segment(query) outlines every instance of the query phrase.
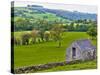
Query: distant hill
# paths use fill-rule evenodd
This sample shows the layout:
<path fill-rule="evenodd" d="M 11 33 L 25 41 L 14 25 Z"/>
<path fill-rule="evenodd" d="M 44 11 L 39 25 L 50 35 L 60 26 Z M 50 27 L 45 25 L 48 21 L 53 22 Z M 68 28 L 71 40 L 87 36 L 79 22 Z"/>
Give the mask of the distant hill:
<path fill-rule="evenodd" d="M 56 14 L 56 15 L 66 19 L 75 20 L 83 19 L 87 19 L 96 20 L 97 16 L 96 14 L 82 13 L 83 12 L 73 11 L 75 12 L 61 10 L 47 9 L 46 10 L 46 11 L 52 13 Z"/>
<path fill-rule="evenodd" d="M 52 9 L 44 8 L 43 6 L 33 5 L 27 5 L 27 7 L 15 7 L 15 11 L 14 12 L 15 16 L 31 17 L 44 18 L 49 18 L 50 20 L 50 17 L 52 21 L 52 18 L 57 19 L 57 18 L 60 19 L 66 20 L 65 19 L 69 20 L 73 20 L 86 19 L 96 20 L 97 19 L 97 15 L 96 14 L 84 13 L 76 11 L 73 12 L 69 11 L 62 10 L 58 9 Z"/>

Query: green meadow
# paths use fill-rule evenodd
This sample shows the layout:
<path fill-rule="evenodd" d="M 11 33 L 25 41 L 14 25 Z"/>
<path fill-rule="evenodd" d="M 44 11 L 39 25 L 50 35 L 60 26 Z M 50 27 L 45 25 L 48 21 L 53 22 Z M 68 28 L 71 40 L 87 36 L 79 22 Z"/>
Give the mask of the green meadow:
<path fill-rule="evenodd" d="M 86 39 L 90 37 L 85 33 L 87 32 L 64 32 L 62 38 L 63 38 L 61 42 L 61 46 L 60 48 L 56 47 L 58 46 L 58 42 L 53 41 L 45 42 L 38 43 L 30 45 L 15 45 L 14 48 L 14 64 L 15 68 L 17 68 L 25 66 L 36 65 L 41 64 L 45 64 L 53 62 L 61 62 L 66 60 L 66 51 L 67 47 L 69 47 L 72 42 L 78 39 Z M 91 68 L 96 68 L 96 61 L 89 61 L 91 62 L 86 62 L 77 64 L 71 65 L 62 66 L 51 69 L 45 70 L 46 71 L 54 71 L 58 70 L 56 71 L 63 70 L 70 70 L 79 69 L 84 68 L 82 69 Z M 28 31 L 24 31 L 20 32 L 14 32 L 14 36 L 18 37 L 19 39 L 22 34 L 27 32 Z M 95 40 L 90 41 L 95 45 L 97 45 L 96 43 L 98 42 Z M 83 68 L 82 65 L 85 65 Z M 28 32 L 30 32 L 29 30 Z"/>

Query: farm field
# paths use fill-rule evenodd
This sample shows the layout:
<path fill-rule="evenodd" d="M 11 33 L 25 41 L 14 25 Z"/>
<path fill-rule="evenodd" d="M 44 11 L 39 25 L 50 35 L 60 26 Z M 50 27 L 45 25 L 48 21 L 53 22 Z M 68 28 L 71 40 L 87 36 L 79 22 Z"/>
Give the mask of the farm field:
<path fill-rule="evenodd" d="M 43 64 L 49 63 L 52 62 L 58 62 L 65 61 L 66 59 L 66 48 L 75 40 L 84 38 L 85 39 L 89 38 L 89 36 L 84 32 L 64 32 L 62 38 L 63 38 L 62 42 L 62 46 L 59 48 L 57 47 L 58 43 L 59 42 L 49 41 L 51 42 L 46 42 L 38 43 L 31 45 L 20 45 L 16 46 L 15 44 L 14 48 L 14 64 L 15 68 L 26 66 L 34 65 Z M 73 64 L 72 66 L 68 65 L 70 66 L 66 65 L 68 66 L 59 67 L 47 70 L 46 71 L 62 70 L 66 70 L 69 69 L 67 70 L 73 69 Z M 89 64 L 91 66 L 90 69 L 92 66 L 93 68 L 96 67 L 96 62 L 94 61 L 90 61 L 92 62 L 81 63 L 85 65 L 84 68 L 85 70 L 85 68 L 89 68 L 88 66 L 87 64 Z M 28 31 L 23 31 L 25 32 L 14 32 L 14 36 L 21 38 L 19 37 L 24 33 Z M 96 44 L 96 40 L 92 40 L 92 42 L 95 46 Z M 81 64 L 76 64 L 77 68 L 78 69 L 79 69 Z M 70 67 L 72 68 L 65 68 L 67 67 L 71 66 Z M 29 30 L 28 32 L 30 32 Z M 76 69 L 75 67 L 74 69 Z"/>

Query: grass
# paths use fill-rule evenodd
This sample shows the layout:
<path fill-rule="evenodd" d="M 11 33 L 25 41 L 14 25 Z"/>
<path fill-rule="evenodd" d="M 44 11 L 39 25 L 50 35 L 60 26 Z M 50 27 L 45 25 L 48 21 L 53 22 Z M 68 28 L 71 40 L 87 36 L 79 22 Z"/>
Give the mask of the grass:
<path fill-rule="evenodd" d="M 14 46 L 14 64 L 15 68 L 26 66 L 34 65 L 43 64 L 44 64 L 52 62 L 58 62 L 65 61 L 66 59 L 66 48 L 74 41 L 78 39 L 80 39 L 85 38 L 85 39 L 89 37 L 85 32 L 67 32 L 63 33 L 63 35 L 62 45 L 59 49 L 57 46 L 58 46 L 58 43 L 56 42 L 51 41 L 53 42 L 47 42 L 41 43 L 30 45 L 26 45 Z M 53 71 L 57 69 L 58 70 L 66 70 L 65 68 L 67 67 L 71 67 L 69 66 L 62 66 L 64 67 L 59 67 L 51 69 L 50 70 L 50 71 L 54 70 Z M 18 37 L 24 33 L 26 32 L 16 32 L 13 34 L 17 37 Z M 92 42 L 95 46 L 96 44 L 96 40 L 93 40 Z M 77 64 L 75 65 L 79 68 L 81 67 L 81 64 Z M 93 66 L 93 64 L 95 64 L 97 64 L 93 61 L 93 62 L 94 63 L 89 65 L 91 66 Z M 74 65 L 72 65 L 72 68 L 68 68 L 70 69 L 66 68 L 69 70 L 72 69 Z M 88 65 L 86 66 L 84 67 L 86 68 L 88 67 Z M 88 64 L 89 63 L 82 63 L 84 64 Z"/>

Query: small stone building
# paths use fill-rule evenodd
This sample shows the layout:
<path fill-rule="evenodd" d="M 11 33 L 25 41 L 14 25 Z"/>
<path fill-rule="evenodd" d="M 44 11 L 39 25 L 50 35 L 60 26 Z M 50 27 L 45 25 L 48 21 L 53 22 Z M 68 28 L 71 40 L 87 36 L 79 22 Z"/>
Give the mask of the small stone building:
<path fill-rule="evenodd" d="M 67 48 L 67 54 L 66 58 L 67 56 L 66 60 L 67 62 L 77 60 L 84 60 L 82 61 L 87 60 L 95 59 L 96 57 L 96 47 L 92 45 L 91 41 L 88 39 L 80 39 L 82 40 L 78 40 L 74 42 L 70 45 L 71 46 Z"/>

